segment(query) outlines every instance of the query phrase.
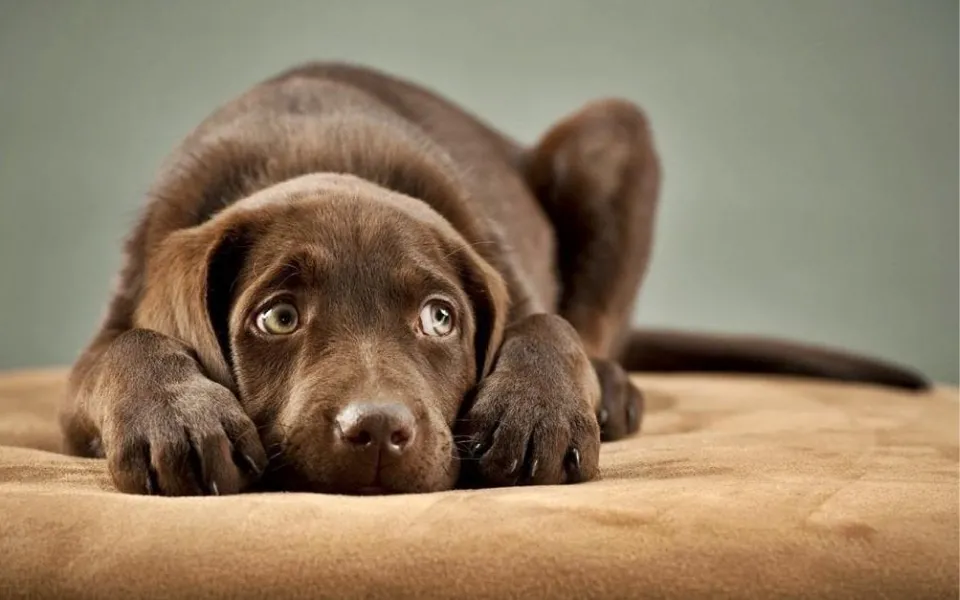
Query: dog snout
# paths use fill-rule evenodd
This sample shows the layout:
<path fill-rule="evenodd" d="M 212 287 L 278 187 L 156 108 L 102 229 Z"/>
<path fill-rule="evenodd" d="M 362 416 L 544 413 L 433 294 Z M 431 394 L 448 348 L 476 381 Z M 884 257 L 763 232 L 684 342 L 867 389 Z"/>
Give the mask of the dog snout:
<path fill-rule="evenodd" d="M 400 455 L 411 446 L 416 436 L 416 420 L 413 414 L 403 403 L 381 403 L 355 402 L 346 406 L 335 418 L 336 432 L 340 440 L 345 444 L 356 449 L 378 449 L 383 452 L 395 455 Z"/>

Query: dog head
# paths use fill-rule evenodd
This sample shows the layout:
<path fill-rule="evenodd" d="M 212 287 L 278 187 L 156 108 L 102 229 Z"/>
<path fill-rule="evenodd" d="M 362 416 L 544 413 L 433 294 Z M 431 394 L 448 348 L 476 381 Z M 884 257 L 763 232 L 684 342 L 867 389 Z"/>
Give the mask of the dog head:
<path fill-rule="evenodd" d="M 283 489 L 349 493 L 419 492 L 448 489 L 455 483 L 459 466 L 452 431 L 464 397 L 490 367 L 504 330 L 507 294 L 501 277 L 444 218 L 423 202 L 351 176 L 326 174 L 305 176 L 268 188 L 232 205 L 203 224 L 171 234 L 151 255 L 136 324 L 182 339 L 195 349 L 209 377 L 232 389 L 260 431 L 271 461 L 266 483 Z"/>

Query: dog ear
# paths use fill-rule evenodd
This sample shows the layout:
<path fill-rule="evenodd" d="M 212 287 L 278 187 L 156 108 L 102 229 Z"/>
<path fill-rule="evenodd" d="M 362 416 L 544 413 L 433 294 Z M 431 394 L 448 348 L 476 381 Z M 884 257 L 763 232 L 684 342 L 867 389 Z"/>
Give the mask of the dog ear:
<path fill-rule="evenodd" d="M 172 233 L 158 246 L 147 263 L 146 285 L 135 315 L 135 326 L 150 329 L 178 339 L 192 348 L 208 377 L 232 390 L 236 391 L 229 331 L 229 315 L 235 298 L 236 284 L 249 247 L 248 230 L 241 223 L 223 223 L 215 219 L 196 227 Z"/>
<path fill-rule="evenodd" d="M 509 308 L 509 298 L 505 282 L 500 274 L 470 246 L 466 245 L 459 248 L 456 253 L 462 285 L 472 305 L 475 321 L 474 342 L 478 382 L 489 373 L 493 365 L 503 337 Z"/>

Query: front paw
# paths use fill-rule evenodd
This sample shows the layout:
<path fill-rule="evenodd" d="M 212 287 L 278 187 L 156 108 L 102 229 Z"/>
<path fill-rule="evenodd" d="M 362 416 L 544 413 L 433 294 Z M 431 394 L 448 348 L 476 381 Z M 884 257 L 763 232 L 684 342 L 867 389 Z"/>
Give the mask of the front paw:
<path fill-rule="evenodd" d="M 504 342 L 494 370 L 479 386 L 474 402 L 465 416 L 466 444 L 462 469 L 466 485 L 507 486 L 521 484 L 543 485 L 580 482 L 596 478 L 599 473 L 600 432 L 594 409 L 598 400 L 599 387 L 591 365 L 569 325 L 564 322 L 549 336 L 517 336 Z"/>
<path fill-rule="evenodd" d="M 173 496 L 234 494 L 258 478 L 268 462 L 254 425 L 230 390 L 197 374 L 181 382 L 129 391 L 111 403 L 104 417 L 102 433 L 110 473 L 117 486 L 122 492 Z"/>
<path fill-rule="evenodd" d="M 623 438 L 639 431 L 643 416 L 644 400 L 642 393 L 632 383 L 627 374 L 619 364 L 608 360 L 593 359 L 593 363 L 601 388 L 601 399 L 597 412 L 597 420 L 601 429 L 601 437 L 603 441 L 611 441 Z"/>

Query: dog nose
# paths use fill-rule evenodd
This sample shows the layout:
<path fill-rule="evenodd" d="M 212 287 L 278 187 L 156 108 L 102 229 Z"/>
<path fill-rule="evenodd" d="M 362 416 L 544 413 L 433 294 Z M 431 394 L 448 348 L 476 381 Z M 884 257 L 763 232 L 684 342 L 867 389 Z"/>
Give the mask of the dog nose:
<path fill-rule="evenodd" d="M 337 433 L 344 442 L 356 448 L 365 448 L 376 447 L 393 454 L 400 454 L 413 443 L 416 433 L 416 421 L 410 410 L 401 403 L 351 403 L 336 416 Z"/>

